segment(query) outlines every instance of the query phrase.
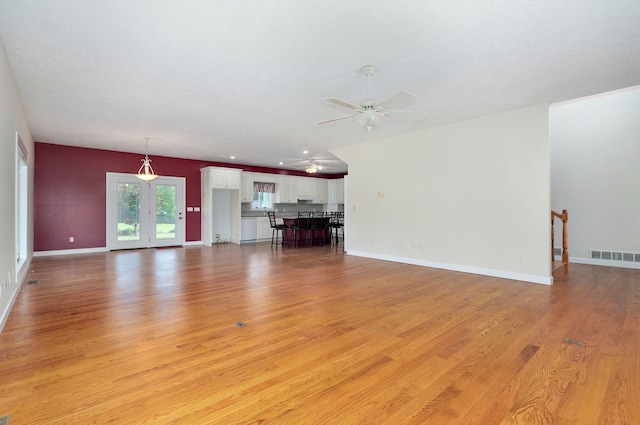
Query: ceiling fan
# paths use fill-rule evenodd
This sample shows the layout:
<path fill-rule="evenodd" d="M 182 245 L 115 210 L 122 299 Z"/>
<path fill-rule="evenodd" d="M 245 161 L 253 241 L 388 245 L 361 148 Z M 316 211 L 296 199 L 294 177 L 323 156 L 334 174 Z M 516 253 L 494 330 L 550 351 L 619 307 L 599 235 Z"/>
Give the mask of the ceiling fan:
<path fill-rule="evenodd" d="M 318 122 L 317 124 L 323 124 L 350 118 L 354 118 L 361 126 L 369 131 L 378 125 L 382 118 L 386 116 L 393 116 L 401 118 L 416 120 L 422 120 L 426 118 L 426 113 L 420 112 L 389 109 L 389 108 L 400 107 L 413 103 L 416 96 L 407 91 L 402 91 L 380 102 L 371 98 L 371 78 L 378 68 L 372 65 L 366 65 L 360 69 L 362 74 L 366 76 L 368 80 L 369 94 L 368 98 L 364 100 L 357 105 L 335 98 L 331 98 L 325 99 L 326 101 L 354 110 L 354 114 L 339 117 Z"/>
<path fill-rule="evenodd" d="M 310 159 L 306 159 L 298 160 L 294 161 L 291 165 L 297 169 L 303 170 L 310 174 L 320 172 L 324 169 L 330 168 L 331 164 L 336 162 L 336 159 L 322 158 L 312 158 Z"/>

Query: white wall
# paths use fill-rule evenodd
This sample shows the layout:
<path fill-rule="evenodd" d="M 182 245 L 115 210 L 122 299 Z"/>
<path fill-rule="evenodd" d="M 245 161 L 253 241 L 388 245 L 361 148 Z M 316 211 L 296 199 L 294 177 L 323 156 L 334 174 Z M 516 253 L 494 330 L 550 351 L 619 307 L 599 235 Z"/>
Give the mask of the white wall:
<path fill-rule="evenodd" d="M 640 86 L 626 89 L 550 106 L 551 175 L 552 179 L 551 204 L 554 210 L 568 209 L 569 214 L 569 251 L 571 262 L 588 262 L 591 249 L 640 253 L 640 151 Z M 609 265 L 639 267 L 640 263 L 628 264 L 617 262 Z"/>
<path fill-rule="evenodd" d="M 551 283 L 550 238 L 549 212 L 550 208 L 548 105 L 539 105 L 531 107 L 332 150 L 349 165 L 348 202 L 345 206 L 348 237 L 347 252 L 352 254 L 541 283 Z"/>
<path fill-rule="evenodd" d="M 16 168 L 16 132 L 18 132 L 28 151 L 29 185 L 29 202 L 27 262 L 27 267 L 33 253 L 33 174 L 34 148 L 32 138 L 6 55 L 4 45 L 0 38 L 0 224 L 0 291 L 0 330 L 4 324 L 10 308 L 18 293 L 20 281 L 23 276 L 16 277 L 16 196 L 15 192 Z"/>

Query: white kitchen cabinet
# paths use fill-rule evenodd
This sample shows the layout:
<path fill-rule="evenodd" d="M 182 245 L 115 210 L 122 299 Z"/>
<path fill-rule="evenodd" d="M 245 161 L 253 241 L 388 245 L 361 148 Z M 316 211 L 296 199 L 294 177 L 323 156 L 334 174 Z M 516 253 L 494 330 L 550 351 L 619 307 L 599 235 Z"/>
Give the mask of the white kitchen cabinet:
<path fill-rule="evenodd" d="M 211 184 L 211 188 L 216 189 L 240 189 L 241 174 L 241 170 L 237 169 L 231 169 L 215 167 L 208 167 L 210 171 Z"/>
<path fill-rule="evenodd" d="M 257 240 L 264 239 L 270 239 L 272 235 L 272 230 L 270 224 L 269 217 L 256 217 L 257 225 Z"/>
<path fill-rule="evenodd" d="M 254 181 L 259 182 L 277 183 L 278 181 L 278 175 L 265 173 L 253 173 L 254 179 Z"/>
<path fill-rule="evenodd" d="M 254 173 L 243 172 L 241 178 L 241 202 L 252 202 L 254 193 L 253 185 L 254 181 Z"/>
<path fill-rule="evenodd" d="M 344 204 L 344 179 L 329 179 L 328 182 L 328 199 L 327 203 L 332 204 Z"/>
<path fill-rule="evenodd" d="M 205 167 L 201 169 L 201 240 L 204 245 L 210 245 L 216 240 L 214 226 L 221 220 L 229 223 L 230 229 L 230 242 L 236 243 L 240 243 L 241 218 L 240 187 L 240 176 L 241 170 L 237 169 L 230 169 L 215 167 Z M 228 194 L 227 199 L 228 205 L 225 209 L 224 216 L 219 212 L 215 214 L 213 206 L 214 200 L 214 192 L 217 190 L 225 190 Z"/>
<path fill-rule="evenodd" d="M 336 203 L 339 204 L 344 204 L 344 178 L 340 179 L 336 179 Z"/>
<path fill-rule="evenodd" d="M 316 186 L 316 190 L 314 199 L 312 203 L 319 204 L 326 204 L 328 201 L 328 184 L 326 179 L 313 178 L 310 180 L 315 180 Z"/>
<path fill-rule="evenodd" d="M 301 177 L 296 179 L 298 184 L 298 188 L 297 195 L 299 195 L 299 199 L 303 199 L 307 198 L 310 199 L 315 199 L 317 189 L 316 182 L 314 178 L 309 178 Z"/>
<path fill-rule="evenodd" d="M 293 177 L 285 176 L 280 176 L 279 182 L 275 184 L 278 196 L 278 203 L 297 203 L 298 193 L 298 183 L 297 178 Z"/>

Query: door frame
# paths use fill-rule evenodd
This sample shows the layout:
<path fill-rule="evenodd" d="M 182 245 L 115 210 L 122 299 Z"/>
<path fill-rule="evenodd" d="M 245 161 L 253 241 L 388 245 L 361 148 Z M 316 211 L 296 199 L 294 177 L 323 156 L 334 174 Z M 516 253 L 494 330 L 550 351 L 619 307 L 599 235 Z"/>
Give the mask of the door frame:
<path fill-rule="evenodd" d="M 175 177 L 161 176 L 150 182 L 145 182 L 137 178 L 135 174 L 106 172 L 106 244 L 108 250 L 162 247 L 163 246 L 185 246 L 185 231 L 186 179 L 182 177 Z M 122 182 L 129 183 L 136 183 L 141 185 L 141 208 L 146 208 L 140 212 L 141 216 L 140 236 L 139 240 L 125 241 L 117 241 L 117 232 L 113 232 L 112 226 L 117 218 L 117 184 Z M 155 188 L 158 184 L 175 185 L 180 190 L 176 190 L 176 239 L 155 239 L 155 233 L 155 214 L 151 214 L 155 209 L 153 205 L 155 201 Z M 143 226 L 143 215 L 148 216 L 147 225 Z"/>

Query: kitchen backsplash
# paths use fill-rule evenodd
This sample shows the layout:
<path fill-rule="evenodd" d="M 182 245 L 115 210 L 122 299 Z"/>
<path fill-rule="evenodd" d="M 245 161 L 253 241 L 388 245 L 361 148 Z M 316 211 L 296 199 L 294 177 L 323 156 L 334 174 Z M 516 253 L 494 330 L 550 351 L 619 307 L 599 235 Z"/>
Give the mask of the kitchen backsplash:
<path fill-rule="evenodd" d="M 277 217 L 287 217 L 296 216 L 298 212 L 304 212 L 309 211 L 320 212 L 324 210 L 325 205 L 321 204 L 314 204 L 308 203 L 304 204 L 300 203 L 294 204 L 275 204 L 274 208 Z M 257 216 L 255 217 L 266 215 L 266 212 L 258 211 L 251 211 L 251 203 L 241 203 L 241 215 L 246 217 Z M 340 211 L 343 209 L 343 204 L 338 205 Z"/>

